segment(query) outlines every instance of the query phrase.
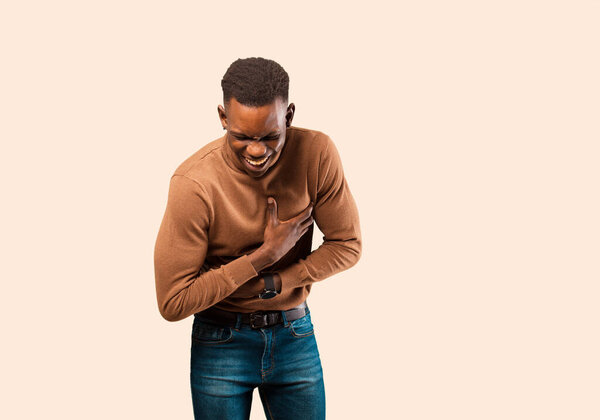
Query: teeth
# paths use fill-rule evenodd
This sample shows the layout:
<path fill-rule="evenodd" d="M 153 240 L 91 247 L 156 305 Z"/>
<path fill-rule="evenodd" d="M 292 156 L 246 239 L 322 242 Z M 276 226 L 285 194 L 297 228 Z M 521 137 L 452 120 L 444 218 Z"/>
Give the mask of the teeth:
<path fill-rule="evenodd" d="M 268 158 L 268 156 L 263 159 L 259 161 L 249 160 L 251 159 L 245 158 L 249 163 L 250 163 L 256 166 L 259 166 L 265 162 Z"/>

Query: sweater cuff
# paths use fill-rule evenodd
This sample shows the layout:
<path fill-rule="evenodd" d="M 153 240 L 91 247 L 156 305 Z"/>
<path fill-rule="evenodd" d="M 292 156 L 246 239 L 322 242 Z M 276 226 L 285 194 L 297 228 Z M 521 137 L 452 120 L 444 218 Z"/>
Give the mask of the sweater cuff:
<path fill-rule="evenodd" d="M 305 265 L 301 262 L 296 262 L 277 272 L 281 278 L 281 295 L 292 289 L 300 287 L 304 285 L 306 279 L 310 278 L 310 276 Z"/>
<path fill-rule="evenodd" d="M 259 275 L 256 271 L 253 265 L 250 260 L 248 255 L 244 255 L 222 266 L 227 278 L 236 288 L 240 286 L 249 280 Z"/>

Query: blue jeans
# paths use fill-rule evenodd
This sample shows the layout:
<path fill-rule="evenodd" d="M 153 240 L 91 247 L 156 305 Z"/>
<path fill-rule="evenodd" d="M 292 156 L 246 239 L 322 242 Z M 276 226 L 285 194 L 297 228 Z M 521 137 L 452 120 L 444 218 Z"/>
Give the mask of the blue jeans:
<path fill-rule="evenodd" d="M 291 321 L 284 319 L 284 323 L 253 330 L 250 325 L 241 323 L 239 314 L 236 325 L 232 327 L 221 325 L 195 316 L 191 336 L 191 369 L 190 376 L 194 419 L 229 420 L 249 420 L 253 391 L 257 386 L 267 420 L 325 420 L 325 395 L 322 366 L 309 309 L 304 317 Z"/>

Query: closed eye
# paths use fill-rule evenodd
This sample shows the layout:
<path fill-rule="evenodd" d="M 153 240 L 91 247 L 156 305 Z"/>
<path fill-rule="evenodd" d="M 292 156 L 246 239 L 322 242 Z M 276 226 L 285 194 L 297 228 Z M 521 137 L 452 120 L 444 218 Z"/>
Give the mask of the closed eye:
<path fill-rule="evenodd" d="M 241 136 L 233 135 L 235 138 L 241 141 L 252 140 L 251 138 Z M 279 135 L 275 135 L 273 136 L 267 137 L 263 139 L 268 141 L 277 140 L 279 137 Z"/>

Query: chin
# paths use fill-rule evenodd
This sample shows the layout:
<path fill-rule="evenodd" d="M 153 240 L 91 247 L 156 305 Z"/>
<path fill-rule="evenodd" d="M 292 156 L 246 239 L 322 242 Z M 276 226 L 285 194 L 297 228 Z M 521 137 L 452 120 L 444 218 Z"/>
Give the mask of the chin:
<path fill-rule="evenodd" d="M 254 177 L 259 177 L 263 175 L 267 172 L 269 168 L 266 168 L 259 172 L 254 172 L 246 170 L 246 173 L 251 176 Z"/>

